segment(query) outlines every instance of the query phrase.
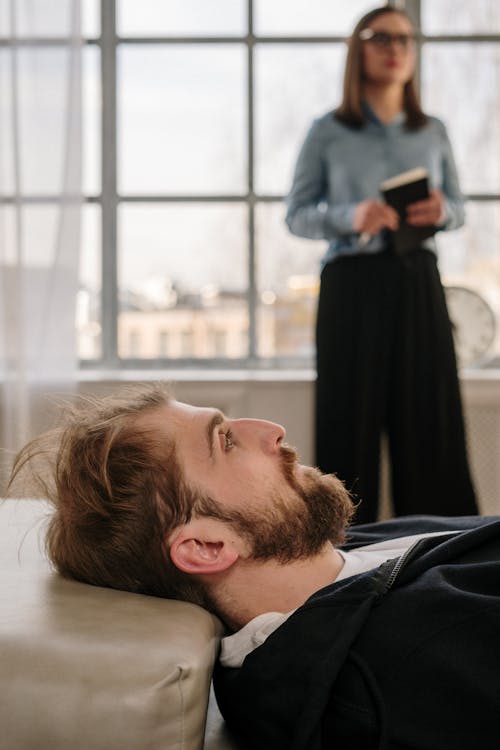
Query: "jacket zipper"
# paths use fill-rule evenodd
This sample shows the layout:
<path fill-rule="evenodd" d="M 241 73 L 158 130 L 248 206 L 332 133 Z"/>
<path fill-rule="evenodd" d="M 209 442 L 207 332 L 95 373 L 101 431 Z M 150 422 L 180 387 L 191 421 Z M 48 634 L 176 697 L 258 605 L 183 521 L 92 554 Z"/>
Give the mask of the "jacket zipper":
<path fill-rule="evenodd" d="M 397 578 L 403 569 L 414 556 L 420 546 L 425 542 L 427 537 L 416 540 L 395 563 L 387 580 L 382 592 L 382 596 L 392 588 Z M 449 532 L 452 537 L 462 533 L 462 530 L 457 530 Z"/>
<path fill-rule="evenodd" d="M 406 565 L 410 558 L 420 545 L 423 540 L 419 539 L 412 544 L 397 560 L 385 585 L 382 595 L 386 594 L 393 586 L 398 576 Z"/>

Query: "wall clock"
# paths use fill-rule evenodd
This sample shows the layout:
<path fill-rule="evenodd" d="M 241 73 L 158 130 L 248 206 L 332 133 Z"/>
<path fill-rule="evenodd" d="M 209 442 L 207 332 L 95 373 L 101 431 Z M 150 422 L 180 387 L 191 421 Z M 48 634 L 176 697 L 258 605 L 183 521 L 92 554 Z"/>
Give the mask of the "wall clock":
<path fill-rule="evenodd" d="M 447 305 L 452 326 L 456 353 L 459 366 L 466 367 L 479 363 L 486 355 L 492 345 L 495 338 L 496 328 L 495 314 L 486 300 L 474 290 L 459 286 L 445 286 L 445 292 Z"/>

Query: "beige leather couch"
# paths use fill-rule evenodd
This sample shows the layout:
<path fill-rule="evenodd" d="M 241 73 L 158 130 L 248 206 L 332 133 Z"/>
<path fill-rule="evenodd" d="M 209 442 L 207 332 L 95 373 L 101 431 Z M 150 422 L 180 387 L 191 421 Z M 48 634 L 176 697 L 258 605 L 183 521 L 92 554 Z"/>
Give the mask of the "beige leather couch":
<path fill-rule="evenodd" d="M 207 714 L 211 673 L 221 633 L 219 621 L 195 605 L 104 589 L 66 580 L 52 572 L 43 552 L 44 523 L 49 508 L 42 500 L 0 500 L 0 750 L 202 750 L 231 750 L 236 747 L 227 734 L 213 697 Z"/>

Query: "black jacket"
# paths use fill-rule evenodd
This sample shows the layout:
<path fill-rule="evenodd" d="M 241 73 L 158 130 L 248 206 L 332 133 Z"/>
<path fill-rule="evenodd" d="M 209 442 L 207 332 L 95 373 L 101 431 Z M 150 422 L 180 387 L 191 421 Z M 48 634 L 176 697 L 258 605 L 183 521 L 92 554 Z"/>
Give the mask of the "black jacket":
<path fill-rule="evenodd" d="M 500 746 L 500 518 L 461 518 L 411 517 L 352 528 L 346 549 L 386 539 L 429 531 L 466 530 L 420 541 L 398 560 L 389 561 L 377 569 L 339 581 L 316 593 L 235 670 L 217 665 L 214 677 L 216 697 L 225 720 L 244 746 L 256 750 L 383 749 L 390 750 L 498 750 Z"/>

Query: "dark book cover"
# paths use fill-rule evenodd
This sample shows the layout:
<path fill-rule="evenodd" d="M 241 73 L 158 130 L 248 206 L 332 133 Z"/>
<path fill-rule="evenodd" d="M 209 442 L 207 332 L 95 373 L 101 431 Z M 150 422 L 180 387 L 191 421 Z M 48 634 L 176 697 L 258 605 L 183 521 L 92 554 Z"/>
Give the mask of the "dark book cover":
<path fill-rule="evenodd" d="M 410 226 L 406 221 L 406 208 L 409 204 L 429 197 L 429 184 L 427 171 L 423 168 L 416 168 L 397 175 L 381 183 L 380 190 L 386 202 L 398 212 L 400 219 L 400 224 L 398 230 L 390 233 L 394 248 L 397 253 L 403 253 L 408 252 L 418 247 L 423 240 L 435 234 L 437 227 L 433 225 L 420 227 Z"/>

